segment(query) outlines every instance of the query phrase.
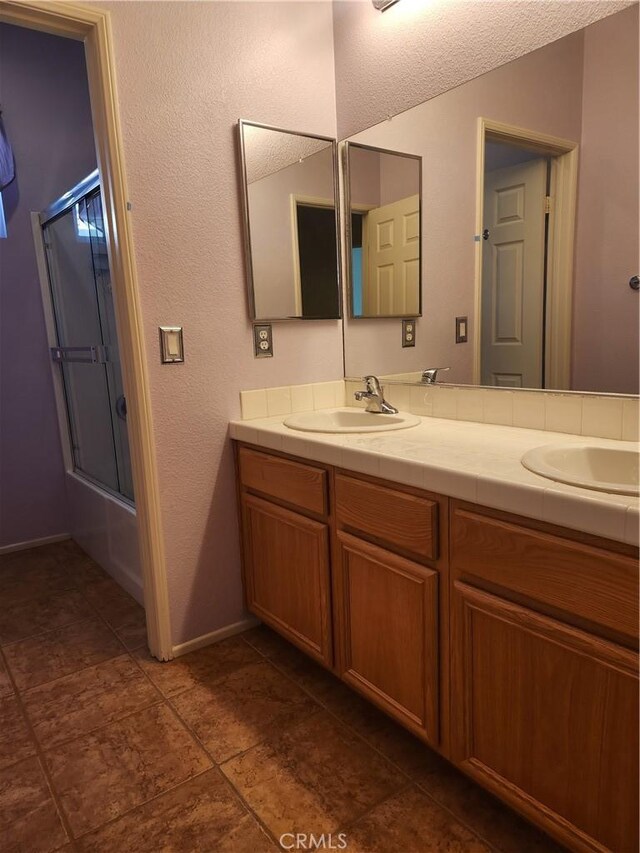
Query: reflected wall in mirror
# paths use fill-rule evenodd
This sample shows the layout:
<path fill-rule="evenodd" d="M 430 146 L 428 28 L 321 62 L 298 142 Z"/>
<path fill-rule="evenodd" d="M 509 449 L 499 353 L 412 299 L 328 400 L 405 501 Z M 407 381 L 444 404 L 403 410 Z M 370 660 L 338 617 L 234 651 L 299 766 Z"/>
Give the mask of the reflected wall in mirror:
<path fill-rule="evenodd" d="M 330 138 L 288 131 L 241 119 L 238 126 L 239 131 L 244 203 L 246 248 L 250 314 L 253 320 L 300 319 L 335 319 L 341 316 L 340 307 L 338 218 L 336 208 L 337 184 L 337 142 Z"/>
<path fill-rule="evenodd" d="M 634 5 L 352 137 L 350 142 L 408 151 L 424 157 L 421 255 L 423 259 L 423 316 L 416 321 L 416 348 L 402 350 L 399 323 L 387 320 L 345 320 L 345 369 L 347 377 L 373 373 L 418 379 L 425 367 L 450 366 L 447 383 L 638 394 L 638 292 L 628 286 L 639 265 L 638 171 L 638 6 Z M 468 317 L 468 343 L 455 343 L 456 317 Z"/>
<path fill-rule="evenodd" d="M 421 157 L 348 142 L 344 145 L 344 168 L 345 206 L 347 221 L 347 267 L 350 316 L 354 318 L 367 317 L 418 317 L 421 313 Z"/>

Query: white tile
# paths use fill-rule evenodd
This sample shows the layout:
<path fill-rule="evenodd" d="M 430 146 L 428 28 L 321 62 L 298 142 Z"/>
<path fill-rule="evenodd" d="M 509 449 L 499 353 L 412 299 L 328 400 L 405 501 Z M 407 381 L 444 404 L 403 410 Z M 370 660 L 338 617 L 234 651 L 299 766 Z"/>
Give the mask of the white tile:
<path fill-rule="evenodd" d="M 578 395 L 570 395 L 550 394 L 545 397 L 545 430 L 580 435 L 582 426 L 582 397 Z"/>
<path fill-rule="evenodd" d="M 409 410 L 411 413 L 423 416 L 431 416 L 433 413 L 433 390 L 429 389 L 425 386 L 420 387 L 416 386 L 409 386 Z"/>
<path fill-rule="evenodd" d="M 623 409 L 623 399 L 610 397 L 585 396 L 583 400 L 582 413 L 582 435 L 616 439 L 621 439 L 622 435 Z"/>
<path fill-rule="evenodd" d="M 423 488 L 429 491 L 466 501 L 475 502 L 477 497 L 477 477 L 472 472 L 466 473 L 446 469 L 426 464 L 424 467 Z"/>
<path fill-rule="evenodd" d="M 317 383 L 312 386 L 313 402 L 314 411 L 328 408 L 334 408 L 336 405 L 336 397 L 335 384 L 332 382 L 326 382 L 322 383 Z"/>
<path fill-rule="evenodd" d="M 460 420 L 477 422 L 482 423 L 483 419 L 483 409 L 484 391 L 477 389 L 457 389 L 457 418 Z"/>
<path fill-rule="evenodd" d="M 338 380 L 333 383 L 334 387 L 334 405 L 337 407 L 342 407 L 345 405 L 346 393 L 345 383 L 344 380 Z"/>
<path fill-rule="evenodd" d="M 258 435 L 258 431 L 254 428 L 248 426 L 243 423 L 232 424 L 230 430 L 231 437 L 237 440 L 257 445 L 259 444 Z"/>
<path fill-rule="evenodd" d="M 258 390 L 244 391 L 240 392 L 242 417 L 245 420 L 268 417 L 267 398 L 265 389 L 256 389 Z"/>
<path fill-rule="evenodd" d="M 449 419 L 457 419 L 458 396 L 461 390 L 454 388 L 445 388 L 441 387 L 432 389 L 432 416 L 436 418 Z"/>
<path fill-rule="evenodd" d="M 546 489 L 544 495 L 543 519 L 554 524 L 588 532 L 594 535 L 624 541 L 626 514 L 627 507 L 625 503 L 605 502 L 594 497 L 586 490 L 581 490 L 571 487 L 557 486 Z"/>
<path fill-rule="evenodd" d="M 342 459 L 342 465 L 347 469 L 353 470 L 360 473 L 368 474 L 372 476 L 379 476 L 381 454 L 366 451 L 349 446 L 343 448 Z"/>
<path fill-rule="evenodd" d="M 258 441 L 259 446 L 275 450 L 283 450 L 283 433 L 277 431 L 268 429 L 265 427 L 257 431 Z"/>
<path fill-rule="evenodd" d="M 417 462 L 389 456 L 384 456 L 380 458 L 379 472 L 379 476 L 390 481 L 421 488 L 423 487 L 424 479 L 424 474 L 423 467 Z"/>
<path fill-rule="evenodd" d="M 291 412 L 296 413 L 301 412 L 314 411 L 312 386 L 308 384 L 302 385 L 291 386 Z"/>
<path fill-rule="evenodd" d="M 290 414 L 292 410 L 291 405 L 291 392 L 289 386 L 266 389 L 267 405 L 268 417 Z"/>
<path fill-rule="evenodd" d="M 523 482 L 508 481 L 492 477 L 482 476 L 478 478 L 477 500 L 479 504 L 529 517 L 542 518 L 543 506 L 544 488 L 533 486 Z"/>
<path fill-rule="evenodd" d="M 506 390 L 485 390 L 483 400 L 483 419 L 485 423 L 511 426 L 513 423 L 513 400 L 514 396 L 513 392 Z"/>
<path fill-rule="evenodd" d="M 410 410 L 411 400 L 411 387 L 406 385 L 393 385 L 387 384 L 383 389 L 384 396 L 387 401 L 400 410 L 406 412 Z"/>
<path fill-rule="evenodd" d="M 629 544 L 637 546 L 640 540 L 640 512 L 638 506 L 631 506 L 627 508 L 625 523 L 625 541 Z"/>
<path fill-rule="evenodd" d="M 638 441 L 640 437 L 639 434 L 639 409 L 640 403 L 638 399 L 623 400 L 623 414 L 622 439 L 630 441 Z"/>
<path fill-rule="evenodd" d="M 513 392 L 513 426 L 523 428 L 545 430 L 545 394 L 541 393 L 521 392 Z"/>

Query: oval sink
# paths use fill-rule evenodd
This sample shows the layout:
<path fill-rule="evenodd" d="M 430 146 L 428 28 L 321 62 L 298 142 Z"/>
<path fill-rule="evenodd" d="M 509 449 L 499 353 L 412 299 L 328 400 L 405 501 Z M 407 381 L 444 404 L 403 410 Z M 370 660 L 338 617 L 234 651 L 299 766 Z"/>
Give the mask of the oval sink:
<path fill-rule="evenodd" d="M 584 488 L 617 494 L 632 495 L 640 495 L 639 480 L 639 454 L 636 450 L 582 445 L 555 444 L 534 448 L 523 455 L 521 462 L 528 470 L 552 480 Z"/>
<path fill-rule="evenodd" d="M 339 409 L 300 413 L 289 416 L 284 421 L 284 425 L 292 429 L 311 432 L 336 433 L 365 433 L 404 429 L 418 425 L 422 421 L 419 417 L 408 413 L 386 414 L 369 413 L 360 409 L 350 408 Z"/>

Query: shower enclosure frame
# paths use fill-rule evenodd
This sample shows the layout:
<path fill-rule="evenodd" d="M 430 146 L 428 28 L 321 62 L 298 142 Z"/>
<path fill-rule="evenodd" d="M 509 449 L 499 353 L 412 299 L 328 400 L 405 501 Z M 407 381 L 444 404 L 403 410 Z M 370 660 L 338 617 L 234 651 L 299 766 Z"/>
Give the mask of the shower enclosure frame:
<path fill-rule="evenodd" d="M 115 79 L 113 43 L 109 13 L 94 8 L 32 0 L 0 0 L 0 22 L 35 29 L 59 36 L 76 39 L 84 43 L 103 210 L 106 225 L 108 255 L 112 281 L 123 377 L 127 397 L 128 421 L 147 627 L 148 642 L 151 653 L 160 660 L 169 660 L 174 656 L 171 635 L 164 544 L 147 366 L 145 355 L 139 291 L 134 261 L 132 231 L 127 208 L 127 190 Z"/>

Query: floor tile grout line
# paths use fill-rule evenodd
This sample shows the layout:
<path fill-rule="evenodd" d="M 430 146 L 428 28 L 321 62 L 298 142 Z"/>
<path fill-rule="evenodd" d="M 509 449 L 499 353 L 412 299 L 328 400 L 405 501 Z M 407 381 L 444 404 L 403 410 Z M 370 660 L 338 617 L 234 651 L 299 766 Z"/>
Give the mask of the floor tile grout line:
<path fill-rule="evenodd" d="M 242 794 L 231 781 L 222 769 L 222 764 L 218 763 L 193 729 L 191 725 L 185 720 L 182 717 L 171 701 L 173 697 L 169 697 L 163 694 L 165 702 L 178 720 L 187 730 L 212 762 L 213 768 L 217 769 L 246 809 L 254 818 L 270 839 L 272 839 L 279 849 L 281 849 L 279 844 L 268 827 L 259 816 L 251 807 Z M 135 662 L 145 677 L 153 684 L 153 681 L 148 673 L 144 669 L 136 658 L 133 658 Z M 260 744 L 253 744 L 252 747 Z M 243 754 L 249 750 L 244 750 Z M 184 695 L 181 693 L 175 695 Z M 167 664 L 171 664 L 170 660 Z"/>
<path fill-rule="evenodd" d="M 85 621 L 89 621 L 91 615 L 86 615 L 66 623 L 23 637 L 19 639 L 8 642 L 0 642 L 0 648 L 6 649 L 11 648 L 21 643 L 36 640 L 47 635 L 73 626 Z"/>
<path fill-rule="evenodd" d="M 386 755 L 365 737 L 357 728 L 343 720 L 308 689 L 300 683 L 290 674 L 278 666 L 277 660 L 270 658 L 252 645 L 250 641 L 243 637 L 246 643 L 260 653 L 281 673 L 309 695 L 321 708 L 345 728 L 351 732 L 377 754 L 390 764 L 405 777 L 410 785 L 417 786 L 424 795 L 441 809 L 447 812 L 455 821 L 470 831 L 472 835 L 493 850 L 503 853 L 495 844 L 491 843 L 481 835 L 477 829 L 473 827 L 438 800 L 404 769 L 392 759 Z M 330 670 L 326 669 L 325 671 L 337 678 Z M 424 743 L 424 749 L 432 749 Z M 422 743 L 416 738 L 418 744 Z M 387 717 L 393 722 L 393 718 Z M 359 696 L 355 691 L 354 695 Z"/>
<path fill-rule="evenodd" d="M 7 670 L 15 692 L 16 701 L 17 701 L 26 726 L 33 741 L 36 751 L 35 755 L 44 777 L 52 800 L 54 804 L 67 839 L 67 843 L 71 842 L 75 849 L 73 842 L 74 836 L 66 814 L 63 808 L 48 767 L 44 758 L 44 754 L 36 737 L 19 690 L 12 673 L 9 671 L 7 661 L 1 648 L 0 655 Z"/>

